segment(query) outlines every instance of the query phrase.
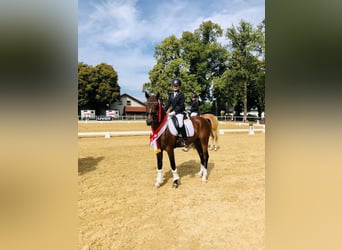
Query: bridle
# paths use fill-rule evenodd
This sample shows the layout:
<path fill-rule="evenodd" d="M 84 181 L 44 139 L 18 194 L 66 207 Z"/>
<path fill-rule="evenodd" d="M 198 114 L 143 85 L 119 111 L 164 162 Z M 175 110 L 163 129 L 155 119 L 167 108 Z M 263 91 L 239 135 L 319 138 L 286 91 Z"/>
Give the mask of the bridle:
<path fill-rule="evenodd" d="M 147 110 L 146 114 L 147 116 L 151 115 L 153 121 L 157 121 L 158 118 L 158 122 L 161 122 L 162 106 L 159 100 L 157 101 L 148 101 L 146 102 L 147 106 L 147 108 L 151 106 L 154 109 L 150 108 L 151 109 Z M 155 108 L 158 104 L 158 111 L 155 111 Z"/>

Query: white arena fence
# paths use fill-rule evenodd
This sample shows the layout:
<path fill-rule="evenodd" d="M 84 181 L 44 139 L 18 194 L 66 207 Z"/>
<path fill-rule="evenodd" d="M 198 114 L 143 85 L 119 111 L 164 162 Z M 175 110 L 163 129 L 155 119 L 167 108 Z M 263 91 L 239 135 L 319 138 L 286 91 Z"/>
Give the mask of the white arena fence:
<path fill-rule="evenodd" d="M 149 130 L 143 131 L 123 131 L 101 132 L 78 132 L 78 137 L 102 137 L 109 138 L 113 136 L 127 136 L 134 135 L 132 136 L 141 135 L 150 135 L 151 131 Z M 263 124 L 258 125 L 259 127 L 261 126 L 262 128 L 254 128 L 254 126 L 249 127 L 249 123 L 238 123 L 238 125 L 247 127 L 249 128 L 233 129 L 219 129 L 219 134 L 230 133 L 247 133 L 253 136 L 254 132 L 258 132 L 265 133 L 265 125 Z M 87 122 L 98 123 L 103 123 L 103 121 L 89 121 Z M 119 121 L 110 121 L 114 123 L 117 122 L 121 122 Z M 79 121 L 83 123 L 88 121 Z M 141 120 L 139 121 L 135 121 L 138 122 L 142 122 Z"/>
<path fill-rule="evenodd" d="M 127 116 L 120 116 L 117 118 L 111 118 L 111 120 L 103 120 L 104 122 L 113 121 L 137 121 L 146 120 L 146 116 L 144 115 L 131 115 Z M 243 118 L 243 116 L 217 116 L 217 117 L 219 121 L 234 122 L 242 122 Z M 246 116 L 247 120 L 258 123 L 263 123 L 264 119 L 259 118 L 254 116 Z M 81 116 L 78 116 L 78 121 L 96 121 L 98 117 L 100 118 L 102 117 L 103 118 L 106 116 L 101 115 L 99 116 L 95 116 L 95 118 L 93 119 L 81 119 Z"/>
<path fill-rule="evenodd" d="M 112 136 L 119 136 L 136 135 L 149 135 L 150 133 L 150 131 L 119 131 L 115 132 L 80 132 L 78 133 L 78 137 L 102 137 L 109 138 Z"/>

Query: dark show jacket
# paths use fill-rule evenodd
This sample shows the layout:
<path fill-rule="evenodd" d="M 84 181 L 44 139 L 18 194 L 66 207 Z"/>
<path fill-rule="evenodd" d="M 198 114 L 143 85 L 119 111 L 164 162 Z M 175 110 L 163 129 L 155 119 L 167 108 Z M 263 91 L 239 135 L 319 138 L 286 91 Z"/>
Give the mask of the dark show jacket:
<path fill-rule="evenodd" d="M 190 112 L 199 112 L 199 108 L 200 102 L 197 100 L 196 100 L 192 102 L 190 108 Z"/>
<path fill-rule="evenodd" d="M 175 111 L 176 114 L 182 113 L 185 111 L 185 107 L 184 100 L 185 100 L 184 95 L 182 92 L 177 92 L 176 97 L 174 97 L 174 92 L 172 92 L 171 94 L 170 92 L 168 99 L 165 104 L 164 109 L 166 112 L 170 106 L 171 107 L 171 111 Z"/>

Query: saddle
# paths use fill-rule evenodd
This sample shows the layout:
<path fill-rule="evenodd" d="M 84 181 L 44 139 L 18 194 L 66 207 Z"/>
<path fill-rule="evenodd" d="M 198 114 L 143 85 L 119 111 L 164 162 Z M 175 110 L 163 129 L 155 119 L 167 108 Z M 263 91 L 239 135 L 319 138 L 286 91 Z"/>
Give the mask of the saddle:
<path fill-rule="evenodd" d="M 174 116 L 172 116 L 171 119 L 168 120 L 168 127 L 172 135 L 177 136 L 181 135 L 179 125 L 177 118 Z M 187 136 L 190 137 L 194 135 L 194 128 L 192 123 L 190 119 L 186 119 L 185 121 L 184 119 L 184 124 Z"/>

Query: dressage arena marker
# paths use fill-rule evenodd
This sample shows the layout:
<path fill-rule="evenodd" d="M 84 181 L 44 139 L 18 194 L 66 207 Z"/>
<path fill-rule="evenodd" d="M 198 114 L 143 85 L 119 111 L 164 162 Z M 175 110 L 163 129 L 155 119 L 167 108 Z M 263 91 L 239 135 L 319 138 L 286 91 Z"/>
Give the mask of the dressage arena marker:
<path fill-rule="evenodd" d="M 254 135 L 254 126 L 252 125 L 253 126 L 249 126 L 249 135 Z"/>

